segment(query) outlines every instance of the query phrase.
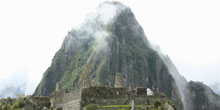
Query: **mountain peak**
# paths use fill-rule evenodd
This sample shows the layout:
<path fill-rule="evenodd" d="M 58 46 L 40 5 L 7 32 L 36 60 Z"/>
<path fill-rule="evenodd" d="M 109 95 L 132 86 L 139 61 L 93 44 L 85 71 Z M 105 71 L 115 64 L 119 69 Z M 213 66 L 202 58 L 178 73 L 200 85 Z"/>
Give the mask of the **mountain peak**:
<path fill-rule="evenodd" d="M 40 83 L 35 91 L 34 95 L 43 96 L 48 96 L 55 91 L 56 83 L 59 82 L 61 89 L 67 89 L 72 90 L 81 89 L 85 87 L 113 87 L 119 85 L 129 89 L 131 85 L 134 87 L 146 87 L 151 89 L 155 92 L 162 92 L 166 94 L 166 96 L 174 101 L 178 107 L 178 110 L 183 110 L 183 97 L 183 93 L 188 86 L 188 82 L 178 74 L 178 72 L 172 62 L 153 49 L 149 43 L 142 28 L 136 19 L 130 8 L 119 2 L 104 2 L 97 7 L 94 11 L 87 15 L 83 23 L 77 28 L 70 31 L 65 38 L 62 46 L 54 56 L 51 66 L 46 71 Z M 192 86 L 192 91 L 194 91 L 195 86 Z M 185 89 L 180 89 L 182 85 Z M 190 90 L 189 94 L 193 93 Z M 204 104 L 203 102 L 198 104 Z"/>
<path fill-rule="evenodd" d="M 156 92 L 163 92 L 170 98 L 174 99 L 179 108 L 183 108 L 181 102 L 174 80 L 170 74 L 165 64 L 159 56 L 157 52 L 150 47 L 147 39 L 142 28 L 136 19 L 130 8 L 118 2 L 104 2 L 97 7 L 94 11 L 87 15 L 83 23 L 76 29 L 71 30 L 66 37 L 62 46 L 54 57 L 51 65 L 44 74 L 44 76 L 36 90 L 34 95 L 38 95 L 49 96 L 55 89 L 56 82 L 60 82 L 61 88 L 74 90 L 83 88 L 96 86 L 101 87 L 114 87 L 120 80 L 120 84 L 127 89 L 131 84 L 134 87 L 147 87 Z"/>
<path fill-rule="evenodd" d="M 67 47 L 65 51 L 73 50 L 71 49 L 74 47 L 81 46 L 82 42 L 75 42 L 77 41 L 81 41 L 86 39 L 90 39 L 91 43 L 88 43 L 88 46 L 93 46 L 93 49 L 97 52 L 100 50 L 106 49 L 108 45 L 108 42 L 115 36 L 112 34 L 119 34 L 117 29 L 121 29 L 125 30 L 125 28 L 130 28 L 130 31 L 134 31 L 132 33 L 141 35 L 144 40 L 146 43 L 148 42 L 144 34 L 144 32 L 142 28 L 136 20 L 136 19 L 130 8 L 126 6 L 119 2 L 113 1 L 109 2 L 109 1 L 102 3 L 93 11 L 88 14 L 85 18 L 83 23 L 77 28 L 76 28 L 69 32 L 69 33 L 66 37 L 63 44 L 63 47 Z M 130 37 L 128 36 L 118 35 L 115 37 Z M 95 44 L 92 43 L 94 40 Z M 127 32 L 130 33 L 132 32 Z"/>
<path fill-rule="evenodd" d="M 114 21 L 114 18 L 120 13 L 124 10 L 129 10 L 130 8 L 126 6 L 119 2 L 113 1 L 109 2 L 111 1 L 105 1 L 107 2 L 100 3 L 98 7 L 87 15 L 83 22 L 82 26 L 87 25 L 89 24 L 94 25 L 94 23 L 101 23 L 105 25 L 111 22 L 112 21 Z"/>

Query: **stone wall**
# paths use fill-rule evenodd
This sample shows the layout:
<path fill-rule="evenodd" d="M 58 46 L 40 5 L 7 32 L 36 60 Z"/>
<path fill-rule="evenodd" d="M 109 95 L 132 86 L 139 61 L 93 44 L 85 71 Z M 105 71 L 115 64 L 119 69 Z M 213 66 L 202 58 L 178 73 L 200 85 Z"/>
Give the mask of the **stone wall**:
<path fill-rule="evenodd" d="M 29 96 L 25 102 L 25 105 L 24 110 L 42 110 L 44 108 L 50 108 L 50 101 L 49 97 L 41 97 Z"/>
<path fill-rule="evenodd" d="M 62 91 L 57 91 L 51 94 L 50 99 L 51 104 L 51 108 L 54 110 L 80 110 L 81 105 L 80 101 L 81 103 L 81 96 L 80 91 L 76 91 L 60 90 Z"/>
<path fill-rule="evenodd" d="M 85 88 L 83 89 L 81 95 L 82 93 L 82 97 L 93 98 L 99 98 L 97 99 L 104 98 L 122 98 L 127 97 L 127 92 L 126 88 L 122 88 L 106 87 L 91 87 L 89 88 Z"/>
<path fill-rule="evenodd" d="M 161 95 L 149 96 L 148 96 L 146 92 L 146 88 L 138 88 L 134 89 L 134 92 L 130 91 L 127 92 L 126 88 L 119 88 L 101 87 L 89 87 L 91 88 L 86 88 L 82 90 L 82 98 L 81 102 L 82 106 L 83 107 L 89 104 L 94 104 L 103 106 L 106 105 L 128 105 L 133 99 L 136 105 L 153 105 L 156 101 L 160 101 L 161 103 L 165 104 L 166 100 L 166 97 Z"/>
<path fill-rule="evenodd" d="M 165 104 L 167 100 L 165 96 L 164 95 L 159 93 L 155 93 L 152 97 L 152 95 L 147 95 L 146 88 L 137 88 L 129 91 L 128 92 L 126 88 L 117 87 L 119 88 L 109 87 L 91 87 L 87 88 L 83 88 L 82 90 L 68 91 L 70 90 L 59 90 L 54 92 L 49 96 L 51 97 L 38 97 L 30 96 L 25 103 L 25 110 L 41 110 L 46 107 L 46 108 L 50 108 L 52 110 L 80 110 L 87 105 L 92 104 L 100 105 L 101 108 L 101 106 L 110 105 L 128 105 L 132 102 L 136 105 L 153 105 L 156 101 L 160 101 L 163 104 Z M 114 106 L 112 109 L 116 109 Z"/>
<path fill-rule="evenodd" d="M 126 88 L 118 88 L 102 87 L 92 87 L 88 88 L 85 88 L 83 89 L 81 95 L 82 93 L 82 102 L 81 100 L 82 107 L 87 105 L 89 104 L 106 105 L 123 105 L 128 102 L 128 97 L 127 93 Z"/>
<path fill-rule="evenodd" d="M 137 95 L 134 95 L 130 96 L 130 99 L 134 100 L 135 104 L 138 105 L 152 105 L 157 101 L 159 101 L 163 104 L 167 103 L 166 102 L 166 98 L 164 97 L 165 98 L 158 96 L 151 96 Z"/>
<path fill-rule="evenodd" d="M 82 90 L 74 91 L 62 90 L 54 92 L 50 97 L 51 107 L 54 110 L 80 110 L 87 105 L 91 104 L 102 105 L 100 106 L 111 105 L 128 105 L 132 102 L 130 101 L 134 101 L 135 105 L 153 105 L 156 101 L 160 101 L 164 105 L 166 101 L 166 97 L 162 95 L 158 94 L 156 94 L 153 96 L 148 96 L 145 88 L 138 88 L 134 89 L 134 93 L 133 91 L 127 91 L 127 89 L 125 88 L 104 87 L 90 87 L 88 88 L 83 88 Z"/>

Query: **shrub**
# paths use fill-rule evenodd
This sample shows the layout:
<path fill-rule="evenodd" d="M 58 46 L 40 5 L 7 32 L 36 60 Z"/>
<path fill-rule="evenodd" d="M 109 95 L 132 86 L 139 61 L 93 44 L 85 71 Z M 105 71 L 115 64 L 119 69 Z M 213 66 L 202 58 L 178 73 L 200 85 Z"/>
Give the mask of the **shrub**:
<path fill-rule="evenodd" d="M 10 106 L 7 104 L 5 104 L 2 109 L 5 110 L 10 110 Z"/>
<path fill-rule="evenodd" d="M 0 110 L 2 110 L 2 103 L 0 103 Z"/>
<path fill-rule="evenodd" d="M 25 101 L 25 96 L 23 94 L 19 94 L 18 96 L 18 100 L 17 98 L 15 102 L 12 106 L 13 109 L 23 108 L 25 106 L 24 99 Z"/>
<path fill-rule="evenodd" d="M 22 100 L 16 100 L 16 102 L 11 106 L 15 109 L 20 108 L 23 108 L 25 106 L 23 98 Z"/>

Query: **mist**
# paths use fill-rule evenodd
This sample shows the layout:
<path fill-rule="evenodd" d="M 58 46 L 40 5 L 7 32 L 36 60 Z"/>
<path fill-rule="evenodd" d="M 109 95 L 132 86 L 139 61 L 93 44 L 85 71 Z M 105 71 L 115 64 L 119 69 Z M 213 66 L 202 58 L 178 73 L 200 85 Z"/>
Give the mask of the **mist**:
<path fill-rule="evenodd" d="M 31 95 L 35 86 L 32 82 L 33 81 L 30 81 L 28 77 L 28 73 L 24 71 L 21 71 L 5 79 L 1 79 L 0 82 L 0 98 L 12 97 L 16 97 L 20 94 L 23 93 L 26 95 Z"/>
<path fill-rule="evenodd" d="M 220 95 L 220 83 L 213 83 L 215 84 L 211 85 L 211 87 L 213 90 L 214 91 L 218 94 Z"/>
<path fill-rule="evenodd" d="M 96 55 L 95 56 L 99 54 L 99 52 L 106 52 L 108 47 L 108 43 L 107 40 L 111 39 L 112 36 L 108 29 L 108 26 L 115 22 L 114 21 L 118 14 L 125 9 L 125 6 L 117 2 L 114 3 L 106 1 L 107 2 L 101 2 L 98 7 L 94 10 L 92 10 L 89 14 L 85 16 L 84 20 L 73 28 L 66 38 L 65 41 L 70 42 L 73 40 L 67 40 L 70 39 L 78 39 L 79 42 L 71 43 L 65 43 L 68 45 L 72 45 L 72 48 L 74 48 L 74 44 L 81 44 L 80 40 L 87 39 L 93 39 L 94 41 L 94 46 L 92 42 L 91 45 L 96 53 Z"/>
<path fill-rule="evenodd" d="M 181 99 L 183 103 L 184 107 L 184 110 L 192 110 L 193 105 L 190 104 L 192 104 L 192 100 L 190 96 L 190 92 L 187 86 L 187 82 L 188 83 L 184 77 L 182 76 L 181 75 L 173 63 L 168 55 L 166 55 L 161 51 L 160 46 L 150 43 L 151 48 L 154 49 L 159 55 L 161 59 L 162 57 L 163 62 L 166 64 L 168 69 L 170 73 L 173 77 L 177 85 L 178 89 L 180 93 Z"/>
<path fill-rule="evenodd" d="M 195 97 L 193 91 L 192 93 L 188 86 L 189 82 L 184 78 L 186 77 L 182 76 L 181 75 L 173 63 L 168 55 L 166 55 L 161 51 L 160 46 L 158 46 L 154 44 L 150 43 L 150 45 L 159 55 L 167 66 L 171 75 L 172 75 L 175 80 L 176 83 L 179 91 L 180 93 L 181 99 L 183 103 L 184 107 L 184 110 L 193 110 L 193 99 L 191 98 Z M 220 88 L 219 83 L 215 83 L 214 85 L 209 87 L 201 82 L 194 81 L 200 86 L 204 87 L 204 92 L 205 96 L 207 96 L 209 102 L 216 105 L 216 106 L 220 107 L 220 98 L 215 96 L 217 95 L 215 94 L 219 94 Z M 216 93 L 213 93 L 214 92 Z"/>
<path fill-rule="evenodd" d="M 1 58 L 0 83 L 0 93 L 10 87 L 22 92 L 29 94 L 33 93 L 33 92 L 43 75 L 43 73 L 50 64 L 54 55 L 61 45 L 64 37 L 73 26 L 79 27 L 79 22 L 81 22 L 85 15 L 96 7 L 101 0 L 88 1 L 84 0 L 78 2 L 74 1 L 62 1 L 62 2 L 50 0 L 46 1 L 40 0 L 32 2 L 23 0 L 17 1 L 0 1 L 0 11 L 1 15 L 0 22 L 0 40 Z M 120 0 L 131 8 L 140 24 L 142 25 L 149 40 L 156 44 L 160 45 L 163 51 L 169 55 L 179 71 L 187 80 L 201 81 L 210 86 L 217 92 L 220 91 L 219 86 L 211 86 L 214 85 L 219 85 L 220 78 L 219 69 L 219 63 L 217 67 L 216 65 L 220 60 L 218 48 L 219 48 L 219 28 L 220 24 L 218 15 L 219 5 L 219 1 L 206 1 L 196 0 L 192 1 L 188 0 L 179 2 L 171 0 L 158 2 L 156 1 L 148 1 L 138 0 L 134 1 L 124 0 Z M 96 32 L 96 36 L 106 36 L 105 38 L 101 37 L 95 37 L 97 44 L 94 48 L 98 51 L 103 49 L 102 45 L 106 46 L 105 40 L 110 36 L 108 32 L 104 32 L 101 30 Z M 103 10 L 102 14 L 106 17 L 100 18 L 102 22 L 106 23 L 111 22 L 111 17 Z M 20 66 L 26 70 L 25 72 L 19 72 Z M 106 7 L 114 9 L 110 13 L 115 13 L 114 7 L 108 6 Z M 86 30 L 89 32 L 93 32 L 95 30 Z"/>

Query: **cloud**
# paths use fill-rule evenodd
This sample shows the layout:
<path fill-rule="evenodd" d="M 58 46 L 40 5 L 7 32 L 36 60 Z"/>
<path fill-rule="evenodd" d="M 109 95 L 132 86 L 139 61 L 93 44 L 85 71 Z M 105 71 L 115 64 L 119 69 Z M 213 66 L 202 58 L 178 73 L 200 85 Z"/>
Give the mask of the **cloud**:
<path fill-rule="evenodd" d="M 220 83 L 216 83 L 210 86 L 214 92 L 220 95 Z"/>
<path fill-rule="evenodd" d="M 28 76 L 28 72 L 25 71 L 25 70 L 21 70 L 23 71 L 17 72 L 6 79 L 4 79 L 0 80 L 0 98 L 11 97 L 15 97 L 19 94 L 22 93 L 26 93 L 24 94 L 28 95 L 32 94 L 34 87 L 33 82 L 29 80 Z"/>
<path fill-rule="evenodd" d="M 74 37 L 77 37 L 77 39 L 84 39 L 93 38 L 95 43 L 95 45 L 93 45 L 93 50 L 94 48 L 95 52 L 100 52 L 100 50 L 104 50 L 105 51 L 107 47 L 107 39 L 110 38 L 111 34 L 107 28 L 108 28 L 107 26 L 114 22 L 115 19 L 119 13 L 127 7 L 118 2 L 111 2 L 105 1 L 107 2 L 100 3 L 98 7 L 94 10 L 89 13 L 85 18 L 82 23 L 77 26 L 71 31 L 72 35 L 73 36 L 69 36 L 68 34 L 68 39 L 74 39 Z M 67 39 L 66 41 L 68 41 Z M 69 44 L 71 44 L 70 42 Z"/>

